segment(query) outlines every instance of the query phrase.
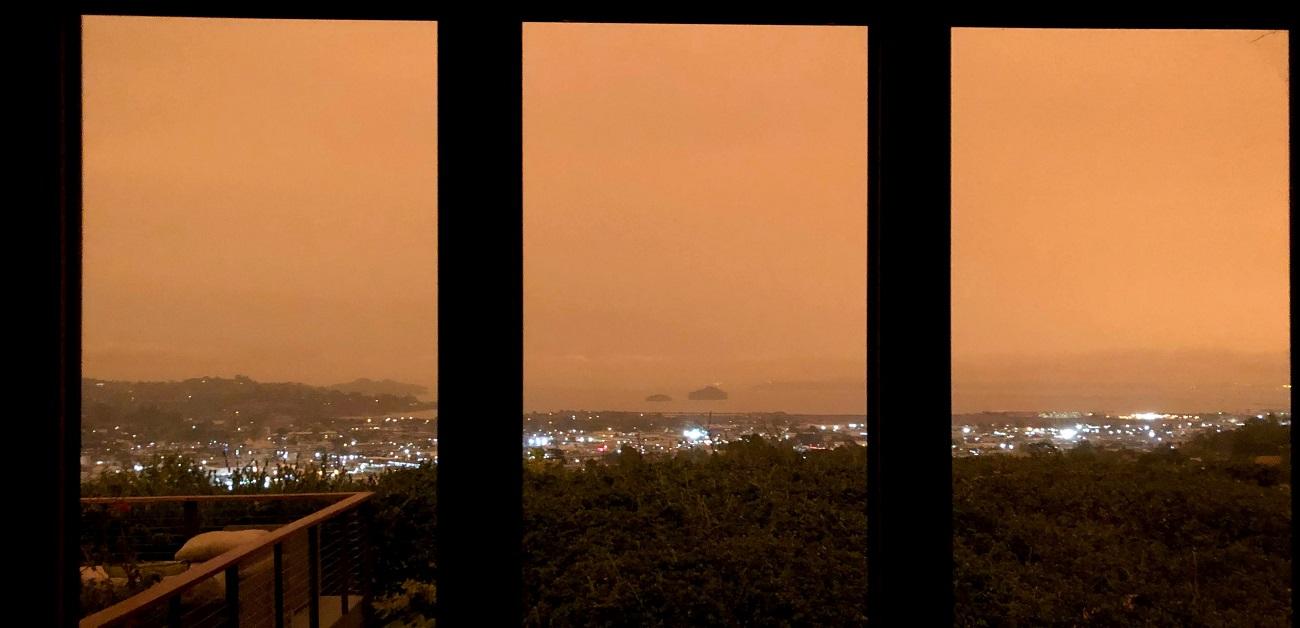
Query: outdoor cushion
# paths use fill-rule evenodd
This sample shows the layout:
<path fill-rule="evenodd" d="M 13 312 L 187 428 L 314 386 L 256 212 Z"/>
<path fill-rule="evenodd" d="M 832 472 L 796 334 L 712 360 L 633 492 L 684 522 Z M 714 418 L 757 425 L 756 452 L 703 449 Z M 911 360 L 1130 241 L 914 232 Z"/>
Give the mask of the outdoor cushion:
<path fill-rule="evenodd" d="M 188 540 L 176 554 L 174 559 L 194 563 L 207 561 L 234 548 L 254 542 L 263 535 L 268 534 L 268 530 L 252 529 L 236 531 L 216 531 L 200 534 Z"/>

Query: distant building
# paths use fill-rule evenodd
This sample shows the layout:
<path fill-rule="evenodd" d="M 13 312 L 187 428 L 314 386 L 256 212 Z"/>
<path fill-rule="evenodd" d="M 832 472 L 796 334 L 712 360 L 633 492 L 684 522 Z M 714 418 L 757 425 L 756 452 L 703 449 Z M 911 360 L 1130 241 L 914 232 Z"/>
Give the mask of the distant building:
<path fill-rule="evenodd" d="M 645 401 L 650 402 L 667 402 L 672 401 L 672 397 L 664 394 L 654 394 L 646 397 Z"/>

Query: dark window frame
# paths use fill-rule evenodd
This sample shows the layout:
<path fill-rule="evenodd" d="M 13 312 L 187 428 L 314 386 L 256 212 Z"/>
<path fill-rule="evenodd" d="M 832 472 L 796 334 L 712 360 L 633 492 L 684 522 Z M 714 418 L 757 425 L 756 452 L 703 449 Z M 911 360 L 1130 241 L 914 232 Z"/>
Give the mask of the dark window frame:
<path fill-rule="evenodd" d="M 522 249 L 521 22 L 529 21 L 868 25 L 868 418 L 869 612 L 874 624 L 924 625 L 952 623 L 951 459 L 948 426 L 914 421 L 912 415 L 950 414 L 950 28 L 983 26 L 1073 28 L 1250 28 L 1290 30 L 1294 15 L 1242 7 L 1201 9 L 1183 17 L 1117 13 L 1113 8 L 1074 12 L 1041 9 L 1031 14 L 982 10 L 934 11 L 917 20 L 866 11 L 805 9 L 780 12 L 639 10 L 481 15 L 385 5 L 343 10 L 302 5 L 267 8 L 258 4 L 82 2 L 42 12 L 23 33 L 38 53 L 29 78 L 33 144 L 29 184 L 41 210 L 23 217 L 36 270 L 26 278 L 38 303 L 30 312 L 35 348 L 29 357 L 33 416 L 55 416 L 59 420 L 37 426 L 33 443 L 58 442 L 54 455 L 40 461 L 44 491 L 31 498 L 52 548 L 38 564 L 52 566 L 37 581 L 52 582 L 56 624 L 76 623 L 76 546 L 80 407 L 81 85 L 80 16 L 93 14 L 326 19 L 438 20 L 439 24 L 439 322 L 440 364 L 439 403 L 448 413 L 501 418 L 440 425 L 439 502 L 439 584 L 442 620 L 487 625 L 516 623 L 522 616 L 522 513 L 518 415 L 522 408 Z M 482 449 L 458 446 L 473 439 Z M 1296 236 L 1292 203 L 1290 237 Z"/>

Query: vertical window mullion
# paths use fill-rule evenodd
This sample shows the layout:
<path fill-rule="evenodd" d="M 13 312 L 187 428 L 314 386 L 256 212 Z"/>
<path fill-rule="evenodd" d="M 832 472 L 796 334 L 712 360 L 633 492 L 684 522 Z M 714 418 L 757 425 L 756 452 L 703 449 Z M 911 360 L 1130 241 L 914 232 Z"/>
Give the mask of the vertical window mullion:
<path fill-rule="evenodd" d="M 952 618 L 951 486 L 950 415 L 950 148 L 950 40 L 948 27 L 940 21 L 906 22 L 872 22 L 869 38 L 869 108 L 868 421 L 869 436 L 868 509 L 869 614 L 875 625 L 950 625 Z"/>
<path fill-rule="evenodd" d="M 49 352 L 57 374 L 58 392 L 51 396 L 57 418 L 52 424 L 59 454 L 47 458 L 53 466 L 44 476 L 57 479 L 57 490 L 50 493 L 57 499 L 56 507 L 46 510 L 59 518 L 50 529 L 59 537 L 56 565 L 60 571 L 56 579 L 59 600 L 56 613 L 58 625 L 70 624 L 79 614 L 79 503 L 80 487 L 79 460 L 80 456 L 81 366 L 82 130 L 82 18 L 78 12 L 62 9 L 39 21 L 51 45 L 57 65 L 48 68 L 57 70 L 49 85 L 54 87 L 51 130 L 55 132 L 53 156 L 57 162 L 57 211 L 47 213 L 57 225 L 57 235 L 50 239 L 54 255 L 49 269 L 54 282 L 49 287 L 55 299 L 57 315 L 48 319 L 55 331 L 55 351 Z"/>
<path fill-rule="evenodd" d="M 518 437 L 522 404 L 522 250 L 521 24 L 518 20 L 480 19 L 446 19 L 439 23 L 439 154 L 438 297 L 439 325 L 438 584 L 439 622 L 448 625 L 519 625 L 521 618 L 522 461 Z"/>

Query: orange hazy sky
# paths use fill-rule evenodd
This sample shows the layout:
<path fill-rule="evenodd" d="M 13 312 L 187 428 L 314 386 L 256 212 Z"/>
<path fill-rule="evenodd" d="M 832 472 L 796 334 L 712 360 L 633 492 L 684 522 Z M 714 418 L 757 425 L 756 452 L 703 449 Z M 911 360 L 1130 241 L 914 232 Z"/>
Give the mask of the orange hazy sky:
<path fill-rule="evenodd" d="M 436 379 L 436 26 L 432 23 L 106 17 L 84 19 L 84 276 L 83 371 L 87 377 L 118 379 L 175 379 L 242 374 L 261 380 L 330 384 L 361 377 L 397 379 L 432 387 Z"/>
<path fill-rule="evenodd" d="M 527 24 L 524 29 L 525 408 L 780 410 L 860 414 L 865 407 L 866 131 L 866 28 L 831 27 Z M 1132 410 L 1289 407 L 1288 263 L 1287 32 L 1235 31 L 1059 31 L 958 29 L 953 40 L 953 322 L 954 410 L 1043 409 Z M 92 378 L 155 379 L 234 375 L 324 384 L 371 376 L 431 385 L 436 381 L 436 31 L 433 23 L 287 21 L 93 17 L 84 21 L 85 122 L 84 373 Z M 731 400 L 709 404 L 685 402 L 686 392 L 711 383 L 729 391 Z M 668 405 L 642 401 L 656 392 L 674 397 Z"/>
<path fill-rule="evenodd" d="M 865 412 L 866 240 L 866 28 L 841 27 L 525 24 L 523 38 L 525 408 L 532 410 L 567 408 L 767 410 L 852 413 Z M 687 392 L 714 383 L 731 394 L 726 402 L 686 403 Z M 673 403 L 645 403 L 651 394 L 668 394 Z"/>
<path fill-rule="evenodd" d="M 1112 31 L 956 29 L 953 37 L 952 204 L 954 411 L 1052 409 L 1095 410 L 1289 408 L 1289 368 L 1287 32 L 1254 31 Z"/>

